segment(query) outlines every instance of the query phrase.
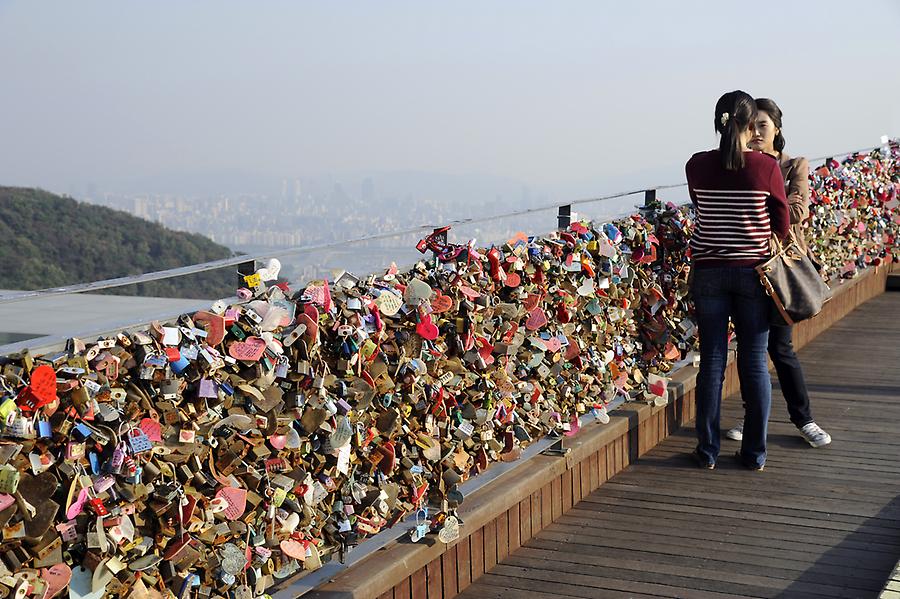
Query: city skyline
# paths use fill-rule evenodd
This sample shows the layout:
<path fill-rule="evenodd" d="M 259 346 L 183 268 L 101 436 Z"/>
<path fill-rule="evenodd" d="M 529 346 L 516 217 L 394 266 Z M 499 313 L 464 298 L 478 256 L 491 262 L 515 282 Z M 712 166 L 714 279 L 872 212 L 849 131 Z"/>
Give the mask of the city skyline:
<path fill-rule="evenodd" d="M 780 6 L 777 14 L 753 14 L 746 5 L 650 2 L 632 6 L 574 2 L 552 7 L 541 3 L 462 3 L 451 7 L 403 2 L 330 4 L 271 2 L 264 8 L 236 3 L 156 3 L 153 7 L 104 1 L 31 3 L 12 0 L 0 4 L 0 64 L 9 92 L 0 97 L 4 133 L 17 142 L 0 148 L 0 181 L 86 197 L 89 187 L 141 194 L 149 183 L 179 177 L 218 186 L 216 193 L 239 194 L 241 179 L 281 179 L 302 176 L 419 172 L 507 179 L 547 194 L 552 201 L 571 200 L 616 190 L 624 178 L 625 187 L 675 182 L 688 156 L 715 143 L 710 116 L 717 96 L 735 88 L 776 99 L 784 110 L 789 153 L 810 156 L 876 145 L 881 135 L 900 135 L 899 85 L 892 60 L 900 53 L 900 7 L 892 1 L 874 1 L 846 11 L 842 2 L 820 2 L 814 11 L 799 3 Z M 215 29 L 204 26 L 215 12 Z M 186 194 L 174 186 L 164 192 Z"/>

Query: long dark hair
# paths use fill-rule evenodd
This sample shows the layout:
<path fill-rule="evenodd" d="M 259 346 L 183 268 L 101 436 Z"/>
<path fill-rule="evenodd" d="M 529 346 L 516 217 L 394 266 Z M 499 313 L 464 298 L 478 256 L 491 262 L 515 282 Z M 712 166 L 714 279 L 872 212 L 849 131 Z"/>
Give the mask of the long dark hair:
<path fill-rule="evenodd" d="M 724 94 L 718 101 L 715 109 L 714 126 L 716 131 L 721 134 L 719 148 L 723 167 L 727 170 L 738 170 L 744 167 L 744 146 L 741 142 L 741 133 L 747 130 L 757 117 L 757 108 L 754 99 L 745 92 L 737 90 Z"/>
<path fill-rule="evenodd" d="M 766 112 L 779 132 L 775 135 L 774 142 L 774 149 L 780 153 L 785 148 L 785 140 L 782 133 L 782 119 L 783 113 L 773 100 L 766 98 L 757 98 L 755 102 L 757 110 Z"/>

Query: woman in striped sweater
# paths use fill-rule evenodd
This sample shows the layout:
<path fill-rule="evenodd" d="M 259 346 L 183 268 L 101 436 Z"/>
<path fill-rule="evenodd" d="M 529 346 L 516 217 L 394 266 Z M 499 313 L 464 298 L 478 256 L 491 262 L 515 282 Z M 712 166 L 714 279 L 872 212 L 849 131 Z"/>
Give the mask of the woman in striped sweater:
<path fill-rule="evenodd" d="M 745 410 L 742 446 L 737 455 L 743 466 L 760 471 L 765 465 L 767 425 L 771 400 L 771 384 L 766 362 L 771 301 L 765 293 L 754 268 L 769 257 L 769 240 L 773 233 L 783 239 L 788 233 L 789 217 L 783 177 L 777 161 L 768 155 L 746 149 L 756 126 L 757 108 L 752 97 L 740 90 L 724 94 L 716 104 L 714 126 L 721 137 L 718 149 L 695 154 L 686 165 L 688 188 L 697 213 L 695 232 L 691 240 L 691 253 L 694 271 L 691 289 L 699 327 L 701 358 L 696 390 L 696 426 L 698 441 L 694 456 L 700 466 L 711 469 L 715 467 L 720 448 L 720 404 L 727 354 L 729 320 L 733 322 L 738 344 L 737 364 Z"/>

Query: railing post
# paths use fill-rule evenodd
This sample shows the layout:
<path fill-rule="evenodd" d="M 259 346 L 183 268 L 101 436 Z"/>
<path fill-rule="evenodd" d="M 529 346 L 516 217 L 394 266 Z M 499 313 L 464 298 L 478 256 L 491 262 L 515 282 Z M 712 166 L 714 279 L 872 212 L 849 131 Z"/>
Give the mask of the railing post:
<path fill-rule="evenodd" d="M 571 205 L 564 205 L 558 207 L 558 229 L 564 229 L 568 228 L 571 223 Z"/>
<path fill-rule="evenodd" d="M 238 265 L 237 270 L 239 277 L 238 283 L 238 287 L 244 287 L 246 283 L 243 278 L 256 272 L 256 264 L 255 260 L 249 260 Z"/>

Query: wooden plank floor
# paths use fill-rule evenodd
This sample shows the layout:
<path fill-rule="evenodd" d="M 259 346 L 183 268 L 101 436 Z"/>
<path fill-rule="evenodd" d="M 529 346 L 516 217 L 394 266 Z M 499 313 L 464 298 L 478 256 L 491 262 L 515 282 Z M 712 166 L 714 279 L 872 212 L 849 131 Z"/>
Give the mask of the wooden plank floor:
<path fill-rule="evenodd" d="M 900 293 L 888 292 L 864 304 L 800 351 L 812 399 L 813 416 L 835 439 L 829 447 L 815 450 L 806 444 L 789 421 L 776 378 L 769 432 L 769 456 L 764 473 L 745 471 L 730 457 L 740 444 L 723 438 L 722 454 L 716 471 L 698 470 L 687 456 L 696 442 L 692 428 L 678 432 L 597 490 L 458 595 L 462 598 L 676 597 L 706 599 L 743 597 L 822 598 L 838 597 L 855 598 L 876 597 L 900 556 L 900 335 Z M 740 418 L 741 401 L 733 396 L 723 406 L 723 429 L 727 429 Z"/>

